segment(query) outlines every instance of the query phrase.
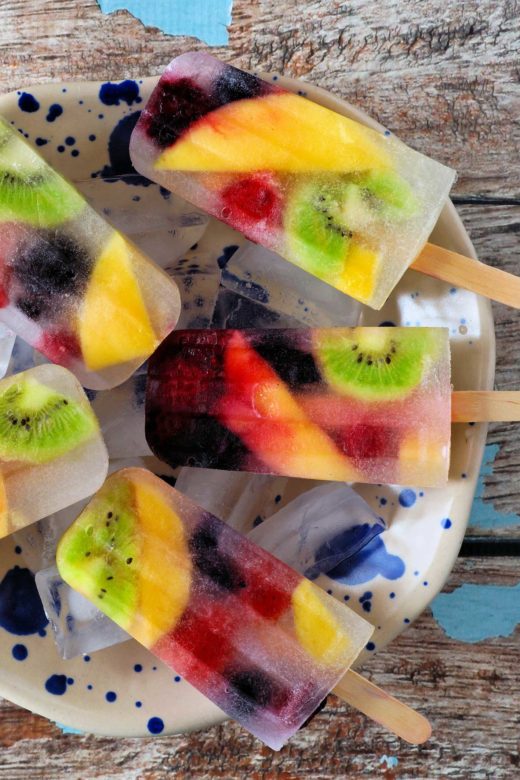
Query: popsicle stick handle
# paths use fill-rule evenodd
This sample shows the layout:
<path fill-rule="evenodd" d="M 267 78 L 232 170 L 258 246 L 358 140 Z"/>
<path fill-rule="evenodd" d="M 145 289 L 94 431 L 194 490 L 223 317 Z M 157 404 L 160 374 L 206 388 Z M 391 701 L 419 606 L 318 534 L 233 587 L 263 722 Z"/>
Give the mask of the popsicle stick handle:
<path fill-rule="evenodd" d="M 349 670 L 333 690 L 337 696 L 355 708 L 409 743 L 414 744 L 420 744 L 426 741 L 431 735 L 431 725 L 426 718 L 407 705 L 399 701 L 365 678 L 352 670 Z"/>
<path fill-rule="evenodd" d="M 445 281 L 489 298 L 516 308 L 520 308 L 520 278 L 504 271 L 484 264 L 476 260 L 435 245 L 427 243 L 419 255 L 412 264 L 410 268 L 440 280 Z"/>
<path fill-rule="evenodd" d="M 513 422 L 520 421 L 520 391 L 453 391 L 452 396 L 452 409 L 451 414 L 452 422 Z"/>

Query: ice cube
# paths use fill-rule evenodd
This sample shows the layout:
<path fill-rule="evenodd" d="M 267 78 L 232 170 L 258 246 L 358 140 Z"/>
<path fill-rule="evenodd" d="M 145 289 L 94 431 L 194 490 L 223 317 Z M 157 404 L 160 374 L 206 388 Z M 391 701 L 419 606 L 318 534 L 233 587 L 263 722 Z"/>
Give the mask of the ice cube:
<path fill-rule="evenodd" d="M 311 579 L 330 572 L 338 565 L 356 554 L 372 540 L 386 529 L 385 523 L 349 485 L 334 483 L 328 483 L 303 493 L 249 532 L 248 537 L 296 570 Z"/>
<path fill-rule="evenodd" d="M 0 379 L 5 376 L 10 362 L 16 337 L 14 333 L 6 326 L 2 323 L 0 323 Z"/>
<path fill-rule="evenodd" d="M 52 566 L 36 573 L 36 585 L 57 646 L 61 656 L 65 659 L 70 659 L 80 655 L 90 653 L 126 641 L 131 637 L 95 607 L 90 601 L 74 590 L 62 580 L 56 567 Z"/>

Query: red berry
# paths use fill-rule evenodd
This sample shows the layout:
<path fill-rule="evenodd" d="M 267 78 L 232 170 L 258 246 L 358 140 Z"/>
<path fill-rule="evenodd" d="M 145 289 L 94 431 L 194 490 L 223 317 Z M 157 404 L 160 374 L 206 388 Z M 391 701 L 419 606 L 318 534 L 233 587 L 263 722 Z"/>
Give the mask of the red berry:
<path fill-rule="evenodd" d="M 234 182 L 222 191 L 222 199 L 224 204 L 223 215 L 228 222 L 240 228 L 254 227 L 260 221 L 277 227 L 281 226 L 281 196 L 275 181 L 269 174 L 255 174 Z"/>
<path fill-rule="evenodd" d="M 73 334 L 69 332 L 45 332 L 42 337 L 36 348 L 53 362 L 65 366 L 69 365 L 74 359 L 81 359 L 81 349 L 77 337 Z"/>

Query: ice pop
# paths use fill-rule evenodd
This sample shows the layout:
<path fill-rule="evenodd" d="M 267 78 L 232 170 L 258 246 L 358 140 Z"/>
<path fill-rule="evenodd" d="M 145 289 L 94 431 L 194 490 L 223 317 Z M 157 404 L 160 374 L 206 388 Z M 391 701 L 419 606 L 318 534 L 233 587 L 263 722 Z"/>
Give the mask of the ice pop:
<path fill-rule="evenodd" d="M 101 608 L 113 620 L 271 748 L 279 749 L 314 711 L 354 661 L 372 633 L 373 627 L 358 615 L 149 472 L 141 469 L 126 469 L 112 475 L 60 541 L 56 562 L 62 579 Z"/>
<path fill-rule="evenodd" d="M 447 198 L 455 175 L 452 170 L 412 150 L 389 133 L 383 134 L 258 77 L 223 63 L 203 51 L 180 55 L 169 64 L 145 108 L 131 138 L 131 158 L 137 170 L 295 264 L 351 296 L 375 308 L 380 308 L 397 282 L 424 246 Z"/>
<path fill-rule="evenodd" d="M 107 472 L 108 459 L 97 421 L 84 392 L 77 380 L 67 369 L 53 365 L 42 365 L 0 381 L 0 537 L 5 536 L 50 514 L 58 511 L 92 494 L 103 482 Z"/>
<path fill-rule="evenodd" d="M 395 483 L 426 486 L 443 484 L 447 478 L 450 446 L 450 358 L 447 329 L 438 328 L 377 328 L 175 331 L 162 344 L 149 362 L 146 404 L 146 436 L 153 453 L 173 467 L 184 465 L 277 474 L 327 480 Z"/>
<path fill-rule="evenodd" d="M 102 389 L 120 384 L 142 363 L 176 324 L 181 306 L 176 284 L 90 208 L 86 201 L 29 146 L 18 133 L 0 118 L 0 320 L 51 360 L 72 370 L 86 388 Z"/>

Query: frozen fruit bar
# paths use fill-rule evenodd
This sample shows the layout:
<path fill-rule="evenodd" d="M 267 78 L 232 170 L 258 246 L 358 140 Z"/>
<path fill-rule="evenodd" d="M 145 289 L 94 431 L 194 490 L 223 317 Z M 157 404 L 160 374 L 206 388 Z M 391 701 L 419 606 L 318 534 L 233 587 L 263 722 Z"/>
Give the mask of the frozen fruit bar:
<path fill-rule="evenodd" d="M 108 459 L 97 421 L 84 392 L 76 378 L 67 369 L 52 365 L 42 365 L 0 381 L 0 538 L 68 506 L 92 494 L 103 482 L 107 473 Z"/>
<path fill-rule="evenodd" d="M 86 201 L 25 142 L 20 135 L 0 118 L 0 320 L 51 360 L 72 370 L 85 387 L 102 389 L 122 383 L 146 359 L 177 322 L 180 308 L 179 292 L 176 284 L 90 208 Z"/>
<path fill-rule="evenodd" d="M 146 436 L 153 453 L 172 466 L 185 465 L 275 474 L 316 479 L 430 486 L 443 484 L 447 479 L 450 445 L 450 359 L 447 329 L 437 328 L 359 328 L 324 329 L 176 331 L 169 336 L 150 359 L 146 403 Z"/>
<path fill-rule="evenodd" d="M 329 595 L 147 471 L 139 469 L 127 469 L 112 475 L 60 541 L 56 563 L 63 579 L 102 609 L 106 614 L 226 712 L 271 747 L 278 750 L 310 716 L 351 665 L 372 634 L 372 626 Z"/>
<path fill-rule="evenodd" d="M 256 76 L 223 63 L 202 51 L 180 55 L 170 63 L 146 106 L 131 138 L 132 163 L 141 173 L 188 200 L 299 267 L 374 308 L 380 308 L 399 279 L 424 246 L 446 200 L 455 175 L 453 171 L 411 149 L 389 134 L 378 132 Z"/>

